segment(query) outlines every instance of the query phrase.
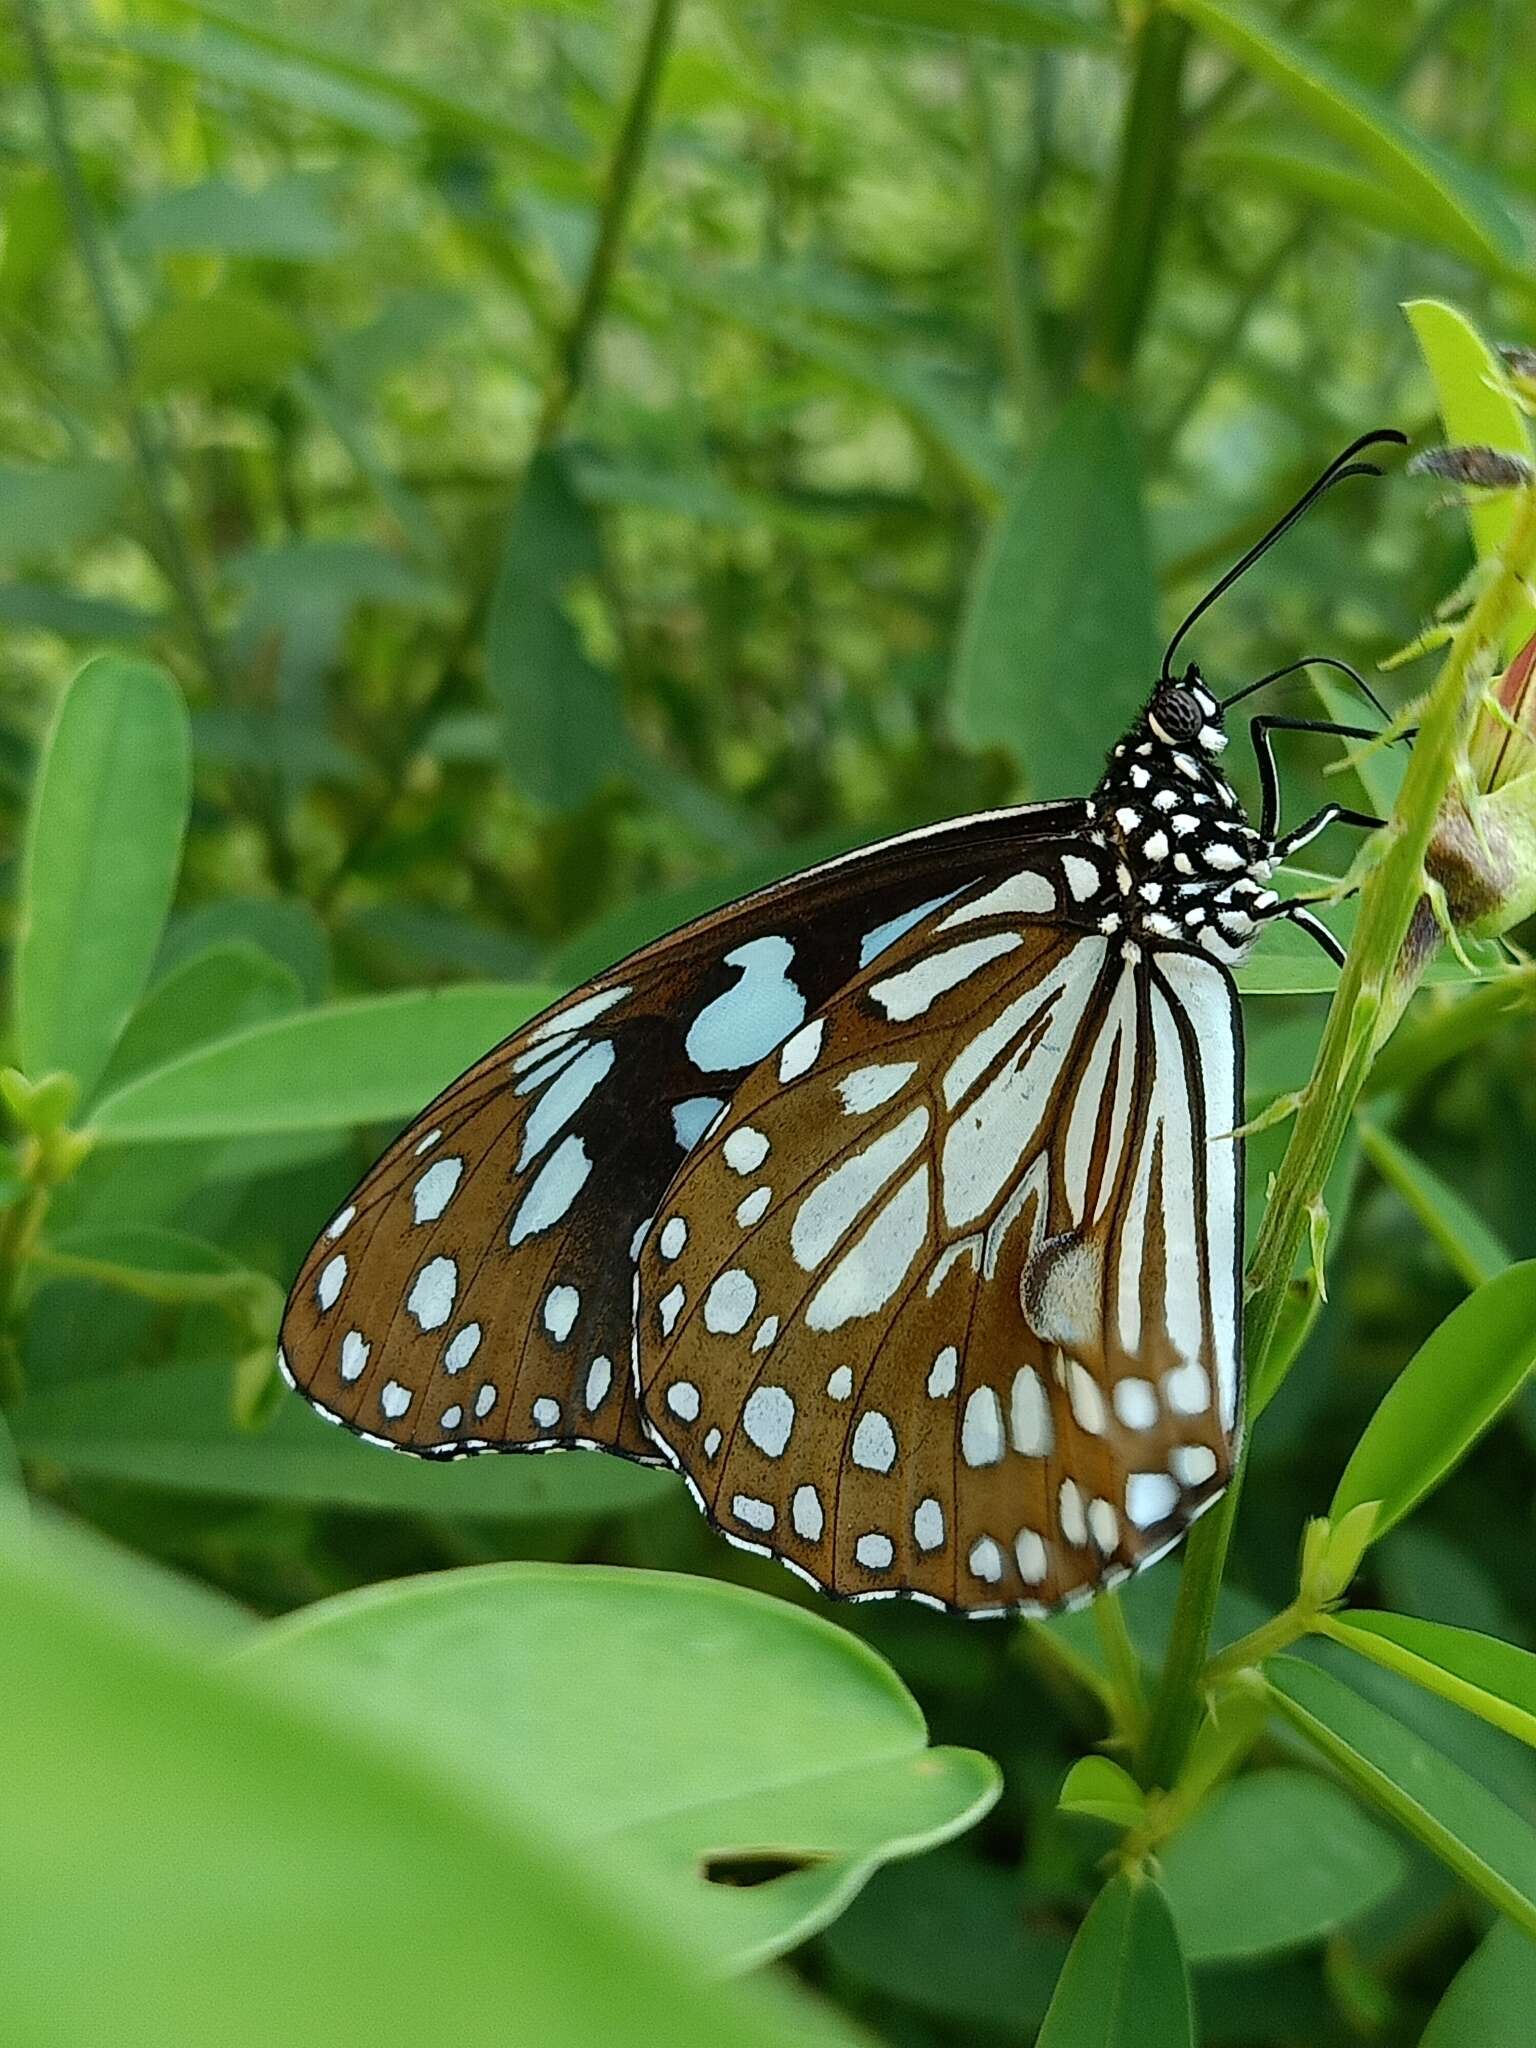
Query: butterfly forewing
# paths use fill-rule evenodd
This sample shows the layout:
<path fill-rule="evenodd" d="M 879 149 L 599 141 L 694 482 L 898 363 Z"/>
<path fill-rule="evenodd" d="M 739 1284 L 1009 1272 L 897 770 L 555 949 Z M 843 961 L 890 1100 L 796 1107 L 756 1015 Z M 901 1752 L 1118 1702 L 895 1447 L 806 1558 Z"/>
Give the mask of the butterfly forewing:
<path fill-rule="evenodd" d="M 725 1534 L 778 1555 L 830 1592 L 868 1598 L 907 1590 L 970 1612 L 1059 1606 L 1151 1560 L 1226 1483 L 1236 1425 L 1238 1168 L 1235 994 L 1223 969 L 1183 947 L 1150 954 L 1095 931 L 1084 908 L 1099 894 L 1101 854 L 1081 847 L 1032 851 L 1029 868 L 1001 885 L 984 884 L 934 912 L 829 1003 L 739 1087 L 724 1119 L 679 1171 L 643 1247 L 637 1279 L 636 1364 L 647 1421 Z"/>
<path fill-rule="evenodd" d="M 282 1336 L 284 1370 L 323 1414 L 365 1435 L 425 1455 L 589 1443 L 651 1461 L 658 1455 L 637 1417 L 631 1374 L 632 1264 L 640 1237 L 683 1159 L 746 1075 L 939 898 L 1017 861 L 1020 839 L 1074 822 L 1082 806 L 1053 805 L 997 814 L 893 840 L 766 890 L 649 947 L 514 1035 L 453 1084 L 387 1152 L 319 1238 L 293 1286 Z"/>

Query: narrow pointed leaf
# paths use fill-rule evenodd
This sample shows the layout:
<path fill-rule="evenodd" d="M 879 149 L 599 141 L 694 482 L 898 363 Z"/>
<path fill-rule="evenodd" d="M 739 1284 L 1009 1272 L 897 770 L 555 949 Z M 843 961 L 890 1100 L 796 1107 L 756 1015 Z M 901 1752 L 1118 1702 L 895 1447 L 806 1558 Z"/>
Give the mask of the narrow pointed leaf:
<path fill-rule="evenodd" d="M 72 1073 L 86 1093 L 99 1075 L 147 980 L 175 888 L 190 798 L 190 754 L 186 714 L 179 694 L 161 671 L 141 662 L 106 655 L 86 665 L 68 688 L 43 753 L 27 831 L 15 989 L 18 1052 L 23 1069 L 35 1079 L 57 1069 Z"/>
<path fill-rule="evenodd" d="M 1327 1633 L 1354 1652 L 1401 1674 L 1536 1748 L 1536 1654 L 1473 1629 L 1385 1612 L 1353 1611 L 1330 1618 Z"/>
<path fill-rule="evenodd" d="M 1536 1362 L 1536 1260 L 1514 1265 L 1475 1291 L 1443 1321 L 1404 1368 L 1372 1416 L 1341 1477 L 1328 1516 L 1335 1523 L 1349 1510 L 1371 1500 L 1383 1503 L 1374 1534 L 1378 1539 L 1413 1509 L 1448 1474 L 1518 1393 Z"/>
<path fill-rule="evenodd" d="M 1036 2048 L 1194 2048 L 1195 2036 L 1186 1966 L 1168 1904 L 1154 1881 L 1120 1875 L 1111 1880 L 1098 1897 L 1073 1942 Z"/>
<path fill-rule="evenodd" d="M 1360 1792 L 1410 1832 L 1466 1882 L 1530 1933 L 1536 1936 L 1536 1835 L 1529 1823 L 1431 1745 L 1325 1670 L 1296 1658 L 1272 1658 L 1265 1670 L 1273 1704 Z"/>

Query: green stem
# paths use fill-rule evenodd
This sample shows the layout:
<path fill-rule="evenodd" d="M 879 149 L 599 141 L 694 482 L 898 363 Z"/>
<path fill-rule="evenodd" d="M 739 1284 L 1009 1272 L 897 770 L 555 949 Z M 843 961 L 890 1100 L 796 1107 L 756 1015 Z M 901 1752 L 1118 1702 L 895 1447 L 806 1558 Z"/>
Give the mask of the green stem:
<path fill-rule="evenodd" d="M 1149 312 L 1166 235 L 1175 208 L 1182 129 L 1182 89 L 1191 33 L 1188 23 L 1155 7 L 1137 30 L 1134 47 L 1134 69 L 1122 127 L 1117 170 L 1106 199 L 1084 318 L 1084 377 L 1090 384 L 1111 390 L 1123 383 L 1134 363 Z"/>
<path fill-rule="evenodd" d="M 1015 224 L 1016 203 L 998 143 L 990 86 L 973 42 L 967 46 L 967 85 L 984 184 L 987 249 L 1001 353 L 1017 405 L 1025 421 L 1041 408 L 1044 398 L 1036 351 L 1027 316 L 1027 299 L 1019 261 Z"/>
<path fill-rule="evenodd" d="M 1246 1667 L 1260 1665 L 1269 1657 L 1282 1652 L 1319 1624 L 1316 1608 L 1293 1602 L 1279 1613 L 1244 1636 L 1206 1663 L 1202 1676 L 1202 1689 L 1207 1690 L 1229 1679 Z"/>
<path fill-rule="evenodd" d="M 544 448 L 554 441 L 582 380 L 592 340 L 606 304 L 649 139 L 679 7 L 679 0 L 654 0 L 637 70 L 605 176 L 596 241 L 574 312 L 563 337 L 539 422 L 537 445 Z"/>
<path fill-rule="evenodd" d="M 1247 1339 L 1251 1413 L 1258 1413 L 1278 1389 L 1286 1367 L 1270 1357 L 1296 1258 L 1307 1241 L 1312 1218 L 1375 1055 L 1406 1007 L 1428 954 L 1405 957 L 1405 941 L 1423 922 L 1425 859 L 1442 803 L 1452 785 L 1479 697 L 1536 554 L 1536 488 L 1522 491 L 1500 565 L 1455 637 L 1423 708 L 1418 735 L 1377 861 L 1363 880 L 1355 938 L 1328 1013 L 1314 1071 L 1302 1098 L 1250 1265 Z M 1215 1608 L 1239 1503 L 1246 1460 L 1241 1458 L 1225 1493 L 1189 1536 L 1171 1640 L 1140 1760 L 1145 1784 L 1172 1784 L 1197 1724 Z"/>
<path fill-rule="evenodd" d="M 168 580 L 209 681 L 217 687 L 224 679 L 225 663 L 194 565 L 194 555 L 173 509 L 173 475 L 151 417 L 135 396 L 135 365 L 88 192 L 70 136 L 64 94 L 36 0 L 17 0 L 17 13 L 41 107 L 48 152 L 64 202 L 109 361 L 154 542 L 154 552 Z"/>
<path fill-rule="evenodd" d="M 1100 1595 L 1092 1605 L 1100 1643 L 1110 1675 L 1112 1709 L 1117 1731 L 1131 1749 L 1140 1739 L 1144 1723 L 1145 1707 L 1140 1661 L 1129 1633 L 1118 1592 L 1111 1590 Z"/>

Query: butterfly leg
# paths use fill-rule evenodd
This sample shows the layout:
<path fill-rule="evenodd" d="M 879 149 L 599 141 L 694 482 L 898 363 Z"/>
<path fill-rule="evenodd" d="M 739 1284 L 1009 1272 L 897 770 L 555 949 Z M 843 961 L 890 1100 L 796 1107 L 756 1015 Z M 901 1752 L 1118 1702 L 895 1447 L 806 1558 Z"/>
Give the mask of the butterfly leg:
<path fill-rule="evenodd" d="M 1340 822 L 1374 830 L 1383 822 L 1373 816 L 1336 805 L 1326 806 L 1283 839 L 1276 840 L 1280 813 L 1280 789 L 1271 736 L 1275 730 L 1312 732 L 1348 739 L 1370 740 L 1380 737 L 1374 730 L 1339 724 L 1263 714 L 1250 721 L 1251 738 L 1260 777 L 1262 797 L 1259 831 L 1263 838 L 1274 844 L 1277 857 L 1282 860 L 1320 834 L 1331 823 Z"/>

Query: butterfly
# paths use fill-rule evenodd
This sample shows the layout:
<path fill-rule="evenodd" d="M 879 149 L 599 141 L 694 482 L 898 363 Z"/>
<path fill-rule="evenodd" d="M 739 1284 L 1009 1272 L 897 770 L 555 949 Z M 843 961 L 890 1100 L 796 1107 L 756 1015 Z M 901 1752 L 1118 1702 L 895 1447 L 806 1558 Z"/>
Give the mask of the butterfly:
<path fill-rule="evenodd" d="M 1328 929 L 1271 885 L 1281 863 L 1332 822 L 1378 823 L 1332 804 L 1283 834 L 1270 733 L 1307 721 L 1254 718 L 1263 815 L 1253 826 L 1219 764 L 1229 706 L 1306 663 L 1296 662 L 1219 702 L 1193 664 L 1175 676 L 1173 658 L 1194 621 L 1329 487 L 1377 468 L 1355 458 L 1394 431 L 1360 437 L 1196 606 L 1174 636 L 1148 700 L 1089 797 L 999 809 L 901 835 L 768 887 L 643 948 L 520 1029 L 446 1089 L 382 1157 L 324 1229 L 297 1276 L 282 1325 L 280 1369 L 322 1415 L 375 1443 L 432 1458 L 587 1446 L 678 1469 L 715 1528 L 839 1598 L 911 1597 L 974 1616 L 1076 1606 L 1164 1554 L 1228 1483 L 1241 1430 L 1242 1028 L 1232 971 L 1272 921 L 1290 918 L 1338 955 Z"/>

